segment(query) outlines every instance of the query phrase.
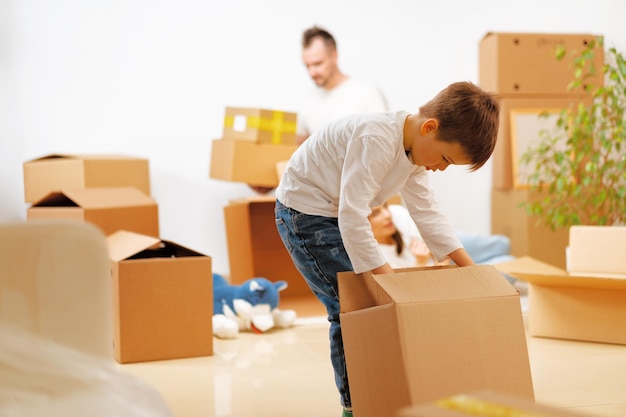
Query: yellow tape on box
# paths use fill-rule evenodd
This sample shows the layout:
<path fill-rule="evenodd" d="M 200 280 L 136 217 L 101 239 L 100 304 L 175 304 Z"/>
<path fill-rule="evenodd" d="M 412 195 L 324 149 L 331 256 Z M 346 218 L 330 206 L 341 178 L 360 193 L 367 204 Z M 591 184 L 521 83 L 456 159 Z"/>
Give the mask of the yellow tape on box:
<path fill-rule="evenodd" d="M 296 124 L 296 114 L 284 111 L 249 108 L 233 108 L 227 107 L 224 122 L 224 132 L 223 137 L 233 139 L 244 140 L 261 143 L 286 144 L 291 144 L 295 143 Z"/>

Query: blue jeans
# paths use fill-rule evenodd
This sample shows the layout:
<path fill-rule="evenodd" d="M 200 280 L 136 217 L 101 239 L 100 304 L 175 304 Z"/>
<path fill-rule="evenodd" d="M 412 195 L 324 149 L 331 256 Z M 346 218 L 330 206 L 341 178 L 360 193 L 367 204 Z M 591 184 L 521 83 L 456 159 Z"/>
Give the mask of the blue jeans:
<path fill-rule="evenodd" d="M 336 384 L 340 394 L 342 406 L 347 408 L 351 407 L 351 403 L 339 315 L 340 311 L 337 280 L 337 272 L 352 271 L 352 265 L 344 247 L 336 218 L 308 215 L 287 207 L 277 200 L 275 211 L 276 225 L 282 240 L 298 270 L 302 275 L 313 292 L 326 308 L 330 325 L 329 335 L 331 360 L 334 371 Z"/>

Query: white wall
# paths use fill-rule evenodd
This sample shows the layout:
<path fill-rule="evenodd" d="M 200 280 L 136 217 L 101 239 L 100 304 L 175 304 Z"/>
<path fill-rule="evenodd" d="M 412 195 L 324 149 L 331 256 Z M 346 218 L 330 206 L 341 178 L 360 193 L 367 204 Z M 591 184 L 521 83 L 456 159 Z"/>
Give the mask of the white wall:
<path fill-rule="evenodd" d="M 346 73 L 378 83 L 387 95 L 391 108 L 414 111 L 448 83 L 459 80 L 478 82 L 478 43 L 487 31 L 586 33 L 603 34 L 608 43 L 626 51 L 626 32 L 623 28 L 626 4 L 623 0 L 524 0 L 425 1 L 413 0 L 320 0 L 306 3 L 289 0 L 175 0 L 0 0 L 0 221 L 24 220 L 27 207 L 23 200 L 22 162 L 49 153 L 120 153 L 149 158 L 153 195 L 159 204 L 161 236 L 213 256 L 215 272 L 229 274 L 222 208 L 231 199 L 254 194 L 245 185 L 208 179 L 210 140 L 220 137 L 224 106 L 231 105 L 297 110 L 300 93 L 312 85 L 300 61 L 300 38 L 303 28 L 320 23 L 334 33 L 339 43 L 340 65 Z M 457 229 L 489 233 L 491 168 L 489 164 L 474 174 L 458 166 L 432 176 L 442 205 Z"/>

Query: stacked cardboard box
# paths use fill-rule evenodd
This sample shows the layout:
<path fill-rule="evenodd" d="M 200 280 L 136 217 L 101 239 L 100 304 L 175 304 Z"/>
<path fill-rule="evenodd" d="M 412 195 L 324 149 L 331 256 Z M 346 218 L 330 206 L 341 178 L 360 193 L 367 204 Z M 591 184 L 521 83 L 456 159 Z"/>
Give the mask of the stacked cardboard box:
<path fill-rule="evenodd" d="M 393 416 L 400 409 L 456 393 L 485 389 L 491 389 L 533 400 L 534 396 L 524 325 L 518 293 L 495 267 L 484 265 L 465 267 L 443 267 L 400 269 L 391 274 L 377 275 L 344 272 L 338 275 L 342 331 L 353 408 L 356 415 L 363 417 Z"/>
<path fill-rule="evenodd" d="M 557 46 L 564 46 L 568 53 L 580 52 L 598 36 L 591 34 L 500 33 L 487 33 L 481 41 L 479 49 L 479 83 L 482 88 L 498 95 L 501 107 L 499 133 L 492 160 L 493 174 L 492 204 L 491 208 L 492 228 L 491 232 L 505 234 L 511 239 L 511 254 L 518 256 L 529 255 L 558 266 L 565 267 L 566 234 L 552 231 L 549 227 L 537 224 L 535 218 L 529 219 L 522 204 L 540 197 L 535 191 L 529 189 L 527 181 L 528 169 L 519 163 L 519 159 L 528 148 L 537 141 L 540 130 L 554 128 L 556 118 L 561 110 L 582 102 L 587 102 L 591 99 L 577 91 L 567 91 L 567 85 L 575 79 L 572 59 L 556 60 Z M 604 62 L 604 55 L 599 48 L 594 58 L 596 68 L 601 68 Z M 597 87 L 603 84 L 603 77 L 599 74 L 586 80 Z M 545 242 L 540 249 L 531 242 Z M 547 117 L 538 117 L 543 112 Z"/>
<path fill-rule="evenodd" d="M 23 165 L 25 201 L 31 204 L 27 211 L 27 220 L 58 218 L 70 218 L 89 222 L 100 228 L 106 236 L 122 228 L 159 237 L 158 205 L 150 196 L 149 164 L 147 159 L 117 155 L 67 155 L 53 154 L 27 161 Z"/>
<path fill-rule="evenodd" d="M 211 258 L 171 242 L 159 240 L 158 204 L 150 197 L 150 183 L 147 159 L 115 155 L 49 155 L 23 163 L 25 200 L 32 203 L 27 210 L 27 220 L 32 221 L 44 219 L 73 219 L 94 224 L 107 236 L 113 276 L 113 307 L 115 358 L 121 363 L 208 355 L 212 355 L 212 321 L 213 307 Z"/>
<path fill-rule="evenodd" d="M 529 332 L 532 336 L 622 344 L 626 344 L 626 333 L 624 326 L 626 319 L 626 259 L 623 255 L 623 249 L 626 242 L 626 226 L 572 226 L 570 229 L 568 259 L 569 270 L 564 270 L 530 257 L 522 257 L 510 262 L 499 264 L 497 268 L 506 273 L 529 283 L 529 317 L 528 324 Z"/>
<path fill-rule="evenodd" d="M 288 160 L 297 147 L 296 140 L 296 113 L 274 110 L 269 110 L 253 108 L 242 108 L 226 107 L 223 131 L 223 137 L 212 141 L 212 147 L 209 177 L 222 180 L 242 182 L 259 186 L 274 187 L 278 185 L 279 179 L 277 172 L 277 163 Z"/>

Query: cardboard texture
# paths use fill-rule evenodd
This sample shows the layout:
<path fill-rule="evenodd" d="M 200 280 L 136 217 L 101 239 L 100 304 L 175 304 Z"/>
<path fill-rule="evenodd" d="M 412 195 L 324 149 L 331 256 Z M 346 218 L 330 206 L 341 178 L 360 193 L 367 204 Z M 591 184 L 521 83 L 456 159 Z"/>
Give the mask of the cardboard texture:
<path fill-rule="evenodd" d="M 137 188 L 147 195 L 151 194 L 150 187 L 149 164 L 147 159 L 118 155 L 76 155 L 52 154 L 24 162 L 23 167 L 25 202 L 32 203 L 39 200 L 50 193 L 66 189 L 73 189 L 97 187 L 116 187 L 131 186 Z"/>
<path fill-rule="evenodd" d="M 503 394 L 495 390 L 483 390 L 475 392 L 471 392 L 444 397 L 431 402 L 403 409 L 397 413 L 395 417 L 467 417 L 471 416 L 486 417 L 493 417 L 497 416 L 506 417 L 585 417 L 587 414 L 580 414 L 573 411 L 561 408 L 557 408 L 543 404 L 538 404 L 521 397 Z"/>
<path fill-rule="evenodd" d="M 212 141 L 211 159 L 209 177 L 215 179 L 240 182 L 262 186 L 276 187 L 280 180 L 277 173 L 277 163 L 289 159 L 293 153 L 297 149 L 297 145 L 282 145 L 253 143 L 235 140 L 217 139 Z"/>
<path fill-rule="evenodd" d="M 535 201 L 543 196 L 542 192 L 522 189 L 516 190 L 497 190 L 493 189 L 491 193 L 491 234 L 504 234 L 509 237 L 511 246 L 510 253 L 515 256 L 530 256 L 564 269 L 566 265 L 566 249 L 569 239 L 568 230 L 563 228 L 554 230 L 540 222 L 539 218 L 529 216 L 521 204 L 528 201 Z"/>
<path fill-rule="evenodd" d="M 27 209 L 27 220 L 44 219 L 75 219 L 91 223 L 100 228 L 106 236 L 119 230 L 127 230 L 154 236 L 159 236 L 158 206 L 154 200 L 134 187 L 99 187 L 94 188 L 68 189 L 50 193 Z"/>
<path fill-rule="evenodd" d="M 492 187 L 501 190 L 528 188 L 526 178 L 519 172 L 525 172 L 529 169 L 520 164 L 520 158 L 530 145 L 534 146 L 538 143 L 539 137 L 538 132 L 546 124 L 556 127 L 556 120 L 552 118 L 548 120 L 544 119 L 539 119 L 538 115 L 542 112 L 547 111 L 553 114 L 565 109 L 576 106 L 580 103 L 590 105 L 590 99 L 572 95 L 560 97 L 519 97 L 513 96 L 500 98 L 500 111 L 498 136 L 492 157 Z M 533 126 L 528 126 L 525 130 L 518 127 L 514 133 L 510 117 L 516 113 L 527 113 L 526 121 L 537 120 L 537 128 L 533 130 Z M 532 137 L 528 137 L 531 133 L 537 133 Z M 538 116 L 531 119 L 533 113 Z"/>
<path fill-rule="evenodd" d="M 272 281 L 283 280 L 287 282 L 288 286 L 281 294 L 281 298 L 293 296 L 312 296 L 312 292 L 301 275 L 297 270 L 276 229 L 274 210 L 275 206 L 275 197 L 264 198 L 260 197 L 233 201 L 228 205 L 224 207 L 224 212 L 230 271 L 230 283 L 235 284 L 240 284 L 253 277 L 264 277 Z"/>
<path fill-rule="evenodd" d="M 576 52 L 581 52 L 586 48 L 587 43 L 595 39 L 598 35 L 588 34 L 521 33 L 497 33 L 491 32 L 486 34 L 480 42 L 479 49 L 479 85 L 487 91 L 503 95 L 536 95 L 540 96 L 578 94 L 567 90 L 568 84 L 574 80 L 574 72 L 573 61 L 570 55 Z M 596 69 L 600 69 L 604 63 L 604 54 L 601 48 L 596 50 L 594 61 Z M 556 53 L 558 45 L 564 45 L 568 54 L 563 60 L 557 60 Z M 602 86 L 604 81 L 601 75 L 588 78 L 588 82 L 596 86 Z"/>
<path fill-rule="evenodd" d="M 296 144 L 296 130 L 297 114 L 292 112 L 288 112 L 277 110 L 271 110 L 256 108 L 246 108 L 226 107 L 225 113 L 223 133 L 223 138 L 228 139 L 247 141 L 254 143 L 291 144 Z"/>
<path fill-rule="evenodd" d="M 342 330 L 354 414 L 362 417 L 392 415 L 399 409 L 456 393 L 484 389 L 496 389 L 532 400 L 534 396 L 520 302 L 518 293 L 493 266 L 473 266 L 464 268 L 448 267 L 401 269 L 392 274 L 380 275 L 345 273 L 338 274 Z"/>
<path fill-rule="evenodd" d="M 127 231 L 119 231 L 106 238 L 111 262 L 113 287 L 114 345 L 115 359 L 121 363 L 128 363 L 213 355 L 212 317 L 213 313 L 213 290 L 211 257 L 194 251 L 172 242 Z"/>
<path fill-rule="evenodd" d="M 529 283 L 529 291 L 528 298 L 529 304 L 528 331 L 532 336 L 620 344 L 626 344 L 626 280 L 622 279 L 599 277 L 583 277 L 571 275 L 564 270 L 529 257 L 522 257 L 515 260 L 496 265 L 498 269 L 514 277 Z"/>
<path fill-rule="evenodd" d="M 593 226 L 589 225 L 583 226 L 570 226 L 569 233 L 569 250 L 567 270 L 571 275 L 588 276 L 600 276 L 626 279 L 626 258 L 625 254 L 626 242 L 626 226 Z"/>

